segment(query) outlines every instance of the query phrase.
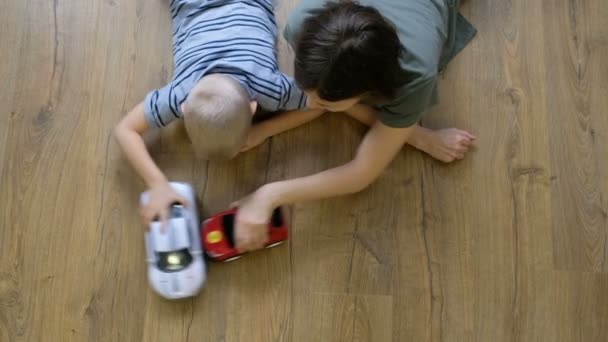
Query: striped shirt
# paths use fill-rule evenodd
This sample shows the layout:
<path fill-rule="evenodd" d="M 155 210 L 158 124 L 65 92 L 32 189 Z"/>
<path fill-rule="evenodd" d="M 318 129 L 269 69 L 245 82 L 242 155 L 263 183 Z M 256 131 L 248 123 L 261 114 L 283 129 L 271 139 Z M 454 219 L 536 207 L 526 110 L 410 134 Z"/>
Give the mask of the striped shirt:
<path fill-rule="evenodd" d="M 216 73 L 227 74 L 236 79 L 248 93 L 251 100 L 257 101 L 259 107 L 266 111 L 292 110 L 305 107 L 306 97 L 292 79 L 279 71 L 275 49 L 276 33 L 277 29 L 273 11 L 272 0 L 172 0 L 170 4 L 173 26 L 173 40 L 174 72 L 172 81 L 165 86 L 147 94 L 145 100 L 145 118 L 150 127 L 162 127 L 183 116 L 180 107 L 192 88 L 203 76 Z"/>

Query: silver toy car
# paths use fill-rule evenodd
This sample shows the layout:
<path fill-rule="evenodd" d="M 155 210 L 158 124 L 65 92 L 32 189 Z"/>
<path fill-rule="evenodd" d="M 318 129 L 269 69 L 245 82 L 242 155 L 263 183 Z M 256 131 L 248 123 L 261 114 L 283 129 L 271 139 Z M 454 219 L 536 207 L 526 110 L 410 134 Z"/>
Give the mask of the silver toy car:
<path fill-rule="evenodd" d="M 161 223 L 157 220 L 151 222 L 149 229 L 145 234 L 149 281 L 156 292 L 163 297 L 169 299 L 178 299 L 195 296 L 201 289 L 206 277 L 206 270 L 199 232 L 199 222 L 193 189 L 189 184 L 170 182 L 171 187 L 180 195 L 188 200 L 189 206 L 185 207 L 180 204 L 173 204 L 170 209 L 169 217 L 161 230 Z M 140 198 L 141 205 L 147 203 L 149 194 L 145 191 Z"/>

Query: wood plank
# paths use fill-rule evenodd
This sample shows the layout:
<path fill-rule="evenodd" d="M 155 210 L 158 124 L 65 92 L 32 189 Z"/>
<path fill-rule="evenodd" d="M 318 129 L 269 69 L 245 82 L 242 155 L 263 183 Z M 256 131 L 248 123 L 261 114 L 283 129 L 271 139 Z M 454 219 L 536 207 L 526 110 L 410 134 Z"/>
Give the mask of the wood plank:
<path fill-rule="evenodd" d="M 145 283 L 145 278 L 129 281 L 128 275 L 135 265 L 132 260 L 141 260 L 140 248 L 131 249 L 135 244 L 128 234 L 123 235 L 120 228 L 125 227 L 128 232 L 139 233 L 139 225 L 130 224 L 131 210 L 111 204 L 119 198 L 120 182 L 105 184 L 106 180 L 125 170 L 124 164 L 110 164 L 118 159 L 116 146 L 111 144 L 109 132 L 122 109 L 129 76 L 127 60 L 134 47 L 130 35 L 122 35 L 125 28 L 100 19 L 111 17 L 124 23 L 134 5 L 127 3 L 101 3 L 78 6 L 60 3 L 56 8 L 59 37 L 68 37 L 63 45 L 59 40 L 62 53 L 69 53 L 58 66 L 57 104 L 55 110 L 64 121 L 57 129 L 70 134 L 66 135 L 64 165 L 49 169 L 62 176 L 57 185 L 56 200 L 59 205 L 67 203 L 69 212 L 56 211 L 56 215 L 49 215 L 51 226 L 62 227 L 63 236 L 54 236 L 50 242 L 57 247 L 50 260 L 61 260 L 51 290 L 60 305 L 43 306 L 39 314 L 57 319 L 41 320 L 33 339 L 44 339 L 44 334 L 49 332 L 61 340 L 106 339 L 141 339 L 141 324 L 135 329 L 124 329 L 130 322 L 142 322 L 143 316 L 139 313 L 133 313 L 129 308 L 142 306 L 145 302 L 136 295 Z M 77 53 L 70 52 L 78 46 L 85 46 Z M 122 301 L 124 305 L 116 307 L 116 301 Z M 141 241 L 141 235 L 137 234 L 137 242 Z M 72 36 L 67 33 L 80 31 Z M 82 272 L 69 272 L 74 269 Z M 55 148 L 62 148 L 58 143 Z"/>
<path fill-rule="evenodd" d="M 11 118 L 11 128 L 8 132 L 3 160 L 6 164 L 0 183 L 4 210 L 3 220 L 2 249 L 2 302 L 8 304 L 2 315 L 9 339 L 27 339 L 33 335 L 33 330 L 42 323 L 40 319 L 29 320 L 30 315 L 35 317 L 43 300 L 49 303 L 50 299 L 41 283 L 52 278 L 46 270 L 53 268 L 43 264 L 45 255 L 48 251 L 32 254 L 31 250 L 40 250 L 35 246 L 35 241 L 48 241 L 53 230 L 47 228 L 54 207 L 52 183 L 46 184 L 40 176 L 53 161 L 48 150 L 44 151 L 45 144 L 57 142 L 57 138 L 52 134 L 48 134 L 53 120 L 52 112 L 48 110 L 49 96 L 49 89 L 39 85 L 48 83 L 51 78 L 54 45 L 54 25 L 48 15 L 53 13 L 53 7 L 42 4 L 27 4 L 21 8 L 17 4 L 9 6 L 8 15 L 14 14 L 15 18 L 6 20 L 18 27 L 25 22 L 34 22 L 38 24 L 35 29 L 43 29 L 44 34 L 37 34 L 30 29 L 16 29 L 12 58 L 8 65 L 13 68 L 14 76 L 4 73 L 12 83 L 7 95 L 11 97 L 12 107 L 18 109 L 2 117 Z M 56 173 L 48 176 L 51 181 L 56 183 L 60 175 Z M 49 198 L 43 198 L 45 193 L 50 194 Z M 51 202 L 43 207 L 45 201 Z M 17 15 L 23 9 L 22 15 Z"/>
<path fill-rule="evenodd" d="M 0 22 L 5 23 L 6 26 L 12 28 L 10 34 L 6 34 L 0 35 L 0 59 L 4 61 L 0 67 L 0 79 L 6 83 L 11 85 L 15 84 L 17 80 L 18 62 L 21 49 L 15 48 L 21 45 L 25 29 L 20 23 L 24 20 L 27 14 L 26 2 L 20 2 L 4 7 L 0 14 Z M 0 177 L 7 162 L 5 158 L 7 151 L 9 126 L 12 119 L 18 116 L 18 112 L 14 105 L 13 99 L 17 90 L 15 86 L 6 86 L 4 90 L 0 93 L 0 101 L 3 105 L 0 109 Z"/>
<path fill-rule="evenodd" d="M 296 296 L 296 303 L 294 317 L 298 324 L 294 326 L 293 335 L 293 341 L 304 341 L 308 340 L 317 341 L 352 341 L 354 333 L 354 328 L 355 304 L 356 296 L 344 294 L 328 293 L 312 293 L 309 295 L 300 295 Z"/>
<path fill-rule="evenodd" d="M 588 35 L 587 42 L 589 53 L 589 104 L 592 114 L 590 120 L 590 128 L 589 132 L 591 136 L 593 156 L 594 157 L 599 197 L 599 214 L 595 217 L 599 220 L 600 232 L 604 238 L 603 247 L 602 263 L 601 272 L 608 273 L 608 266 L 606 261 L 608 257 L 608 252 L 606 236 L 608 236 L 608 157 L 608 109 L 608 98 L 606 94 L 608 90 L 608 51 L 608 30 L 601 19 L 608 15 L 608 5 L 604 2 L 583 2 Z"/>
<path fill-rule="evenodd" d="M 298 323 L 295 327 L 291 341 L 390 341 L 392 332 L 391 326 L 392 306 L 392 296 L 368 295 L 355 295 L 319 292 L 314 293 L 301 293 L 296 296 L 294 310 L 294 318 Z"/>
<path fill-rule="evenodd" d="M 524 341 L 539 341 L 543 340 L 564 342 L 577 341 L 604 341 L 608 335 L 608 319 L 606 290 L 608 290 L 608 279 L 605 274 L 572 271 L 542 272 L 536 273 L 527 280 L 523 290 L 529 294 L 525 304 L 526 319 L 522 323 L 518 329 L 517 340 Z"/>
<path fill-rule="evenodd" d="M 546 43 L 547 69 L 545 81 L 547 85 L 547 109 L 554 119 L 553 124 L 548 126 L 551 150 L 551 160 L 554 171 L 554 180 L 552 188 L 554 260 L 556 268 L 583 271 L 605 272 L 606 236 L 608 229 L 605 198 L 608 194 L 606 183 L 606 143 L 605 134 L 607 109 L 602 104 L 606 95 L 600 95 L 604 82 L 599 78 L 606 75 L 606 64 L 601 57 L 606 55 L 606 46 L 601 37 L 605 37 L 606 31 L 596 13 L 607 13 L 606 4 L 602 2 L 572 1 L 568 2 L 545 3 L 543 19 L 546 35 L 553 38 Z"/>
<path fill-rule="evenodd" d="M 392 296 L 368 295 L 357 295 L 355 305 L 355 318 L 354 333 L 352 341 L 389 341 L 393 340 L 392 335 L 393 330 L 392 327 L 393 322 L 391 318 L 393 315 Z"/>
<path fill-rule="evenodd" d="M 521 314 L 519 308 L 526 299 L 520 288 L 534 269 L 552 269 L 549 216 L 549 168 L 547 135 L 542 133 L 546 124 L 544 103 L 542 50 L 540 58 L 534 44 L 543 38 L 540 24 L 534 20 L 534 13 L 541 13 L 541 7 L 521 2 L 511 2 L 498 5 L 482 4 L 469 9 L 467 13 L 480 32 L 469 48 L 462 52 L 449 67 L 440 86 L 440 94 L 453 94 L 423 121 L 434 128 L 449 125 L 472 130 L 478 137 L 476 147 L 466 160 L 455 165 L 443 166 L 428 160 L 424 171 L 423 182 L 425 229 L 432 263 L 429 269 L 432 275 L 431 340 L 441 340 L 446 336 L 462 341 L 491 339 L 497 336 L 506 339 L 516 337 Z M 500 42 L 502 49 L 479 49 Z M 483 116 L 470 114 L 483 112 Z"/>
<path fill-rule="evenodd" d="M 141 305 L 136 296 L 124 302 L 130 304 L 113 311 L 117 294 L 138 292 L 145 280 L 125 282 L 126 273 L 109 283 L 105 275 L 128 271 L 132 259 L 121 259 L 120 248 L 111 242 L 129 243 L 130 239 L 120 239 L 110 223 L 121 222 L 117 211 L 104 211 L 103 201 L 112 200 L 117 192 L 106 193 L 103 182 L 112 154 L 109 143 L 109 133 L 117 115 L 106 117 L 106 112 L 119 114 L 122 106 L 121 94 L 125 92 L 128 73 L 120 68 L 128 50 L 129 35 L 122 36 L 122 28 L 101 20 L 99 26 L 87 24 L 102 18 L 129 13 L 129 3 L 96 5 L 84 4 L 78 6 L 45 2 L 31 3 L 30 21 L 40 26 L 24 39 L 24 49 L 37 51 L 22 62 L 21 87 L 34 89 L 15 99 L 25 116 L 12 127 L 14 153 L 9 157 L 15 165 L 16 188 L 10 192 L 23 197 L 15 211 L 16 217 L 29 218 L 22 226 L 27 237 L 23 244 L 19 243 L 22 262 L 30 271 L 24 274 L 22 290 L 33 295 L 25 304 L 30 309 L 19 316 L 28 318 L 22 332 L 26 341 L 44 339 L 50 335 L 62 340 L 98 339 L 107 336 L 123 337 L 129 340 L 141 338 L 141 329 L 124 329 L 125 315 L 135 318 L 128 308 Z M 41 241 L 50 249 L 38 254 L 31 254 L 31 250 L 38 250 Z M 41 35 L 37 31 L 48 24 L 47 34 Z M 110 257 L 104 263 L 96 262 L 96 257 Z M 109 329 L 113 321 L 120 322 L 115 330 Z M 51 82 L 49 88 L 35 86 Z M 36 90 L 41 89 L 38 105 Z M 107 37 L 123 37 L 114 40 Z"/>

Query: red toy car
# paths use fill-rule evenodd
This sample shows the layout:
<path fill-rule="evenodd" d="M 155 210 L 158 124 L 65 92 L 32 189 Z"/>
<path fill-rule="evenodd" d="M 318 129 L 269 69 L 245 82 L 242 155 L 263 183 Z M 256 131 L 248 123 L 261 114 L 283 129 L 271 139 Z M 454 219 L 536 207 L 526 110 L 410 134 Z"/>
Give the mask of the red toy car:
<path fill-rule="evenodd" d="M 231 261 L 241 257 L 241 253 L 235 248 L 234 231 L 234 223 L 237 207 L 215 215 L 204 221 L 201 230 L 201 237 L 204 251 L 208 257 L 215 261 Z M 265 248 L 270 248 L 278 245 L 284 242 L 288 236 L 287 224 L 281 208 L 274 209 L 268 228 L 269 238 Z"/>

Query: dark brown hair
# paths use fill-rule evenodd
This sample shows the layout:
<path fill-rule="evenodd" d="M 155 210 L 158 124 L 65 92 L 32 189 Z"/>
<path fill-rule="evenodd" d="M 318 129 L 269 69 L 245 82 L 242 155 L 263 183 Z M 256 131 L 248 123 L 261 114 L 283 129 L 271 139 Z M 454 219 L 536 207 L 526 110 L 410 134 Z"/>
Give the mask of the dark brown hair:
<path fill-rule="evenodd" d="M 397 88 L 407 79 L 399 63 L 399 57 L 405 52 L 393 25 L 374 8 L 369 6 L 363 6 L 351 1 L 327 3 L 323 8 L 311 11 L 309 17 L 304 21 L 297 37 L 295 65 L 295 79 L 301 88 L 307 90 L 316 90 L 319 97 L 328 101 L 337 101 L 369 93 L 391 99 Z"/>

